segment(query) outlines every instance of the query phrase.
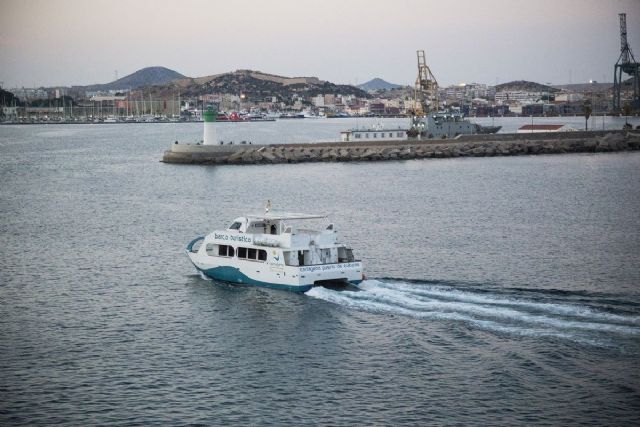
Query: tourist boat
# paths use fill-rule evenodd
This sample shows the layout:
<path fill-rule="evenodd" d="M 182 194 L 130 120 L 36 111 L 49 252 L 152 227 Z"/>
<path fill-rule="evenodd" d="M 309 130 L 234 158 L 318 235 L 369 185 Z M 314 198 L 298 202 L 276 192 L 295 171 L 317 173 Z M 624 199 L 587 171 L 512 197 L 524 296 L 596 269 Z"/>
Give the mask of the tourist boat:
<path fill-rule="evenodd" d="M 361 260 L 355 260 L 351 247 L 344 243 L 333 224 L 314 229 L 308 227 L 322 220 L 326 221 L 326 215 L 315 215 L 296 213 L 274 213 L 268 207 L 264 213 L 236 218 L 227 229 L 214 231 L 208 235 L 196 238 L 187 245 L 186 252 L 196 269 L 209 278 L 227 282 L 304 292 L 317 285 L 358 285 L 364 278 Z"/>

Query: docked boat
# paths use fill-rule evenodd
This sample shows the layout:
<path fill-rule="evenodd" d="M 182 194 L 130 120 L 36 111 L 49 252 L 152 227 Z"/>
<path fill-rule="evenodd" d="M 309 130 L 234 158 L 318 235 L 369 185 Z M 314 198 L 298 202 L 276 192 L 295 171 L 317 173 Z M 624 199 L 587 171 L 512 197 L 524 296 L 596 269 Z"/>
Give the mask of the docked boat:
<path fill-rule="evenodd" d="M 377 141 L 379 140 L 390 141 L 394 141 L 455 138 L 459 135 L 470 134 L 490 134 L 497 133 L 501 128 L 501 126 L 483 126 L 472 122 L 466 118 L 461 113 L 453 111 L 440 111 L 437 113 L 432 113 L 422 116 L 415 116 L 411 118 L 409 129 L 385 129 L 381 126 L 376 126 L 368 128 L 352 129 L 341 132 L 341 142 Z"/>
<path fill-rule="evenodd" d="M 496 133 L 502 128 L 499 126 L 483 126 L 473 123 L 469 120 L 461 113 L 454 110 L 441 110 L 441 111 L 429 113 L 423 116 L 414 116 L 411 120 L 411 125 L 408 134 L 410 138 L 434 139 L 453 138 L 459 135 L 474 134 L 487 134 Z"/>
<path fill-rule="evenodd" d="M 198 271 L 213 279 L 232 283 L 261 286 L 301 292 L 305 292 L 314 286 L 330 284 L 359 284 L 364 278 L 361 260 L 355 260 L 352 249 L 343 241 L 333 224 L 314 228 L 308 227 L 320 221 L 326 221 L 326 215 L 315 215 L 295 213 L 276 213 L 267 208 L 265 213 L 236 218 L 227 229 L 214 231 L 206 236 L 199 237 L 190 242 L 186 249 L 187 255 Z"/>

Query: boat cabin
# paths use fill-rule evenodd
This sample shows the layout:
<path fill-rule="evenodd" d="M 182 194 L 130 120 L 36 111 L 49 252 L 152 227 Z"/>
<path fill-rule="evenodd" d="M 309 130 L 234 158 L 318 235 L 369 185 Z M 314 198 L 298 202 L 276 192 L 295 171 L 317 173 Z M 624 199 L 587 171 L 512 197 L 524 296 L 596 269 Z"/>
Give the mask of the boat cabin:
<path fill-rule="evenodd" d="M 377 129 L 351 129 L 353 130 L 341 131 L 341 142 L 373 141 L 380 140 L 384 141 L 405 140 L 407 139 L 407 131 L 402 129 L 391 130 Z"/>
<path fill-rule="evenodd" d="M 228 256 L 260 261 L 267 261 L 266 249 L 249 248 L 253 246 L 268 248 L 276 254 L 282 255 L 285 265 L 294 266 L 305 266 L 319 264 L 351 262 L 355 260 L 351 249 L 339 243 L 340 238 L 337 231 L 332 223 L 320 228 L 309 228 L 308 220 L 326 219 L 325 215 L 287 214 L 275 214 L 267 213 L 262 215 L 254 215 L 236 218 L 227 230 L 231 235 L 231 241 L 242 243 L 238 246 L 215 244 L 207 248 L 207 252 L 214 256 Z M 227 239 L 225 235 L 220 235 L 220 240 Z"/>

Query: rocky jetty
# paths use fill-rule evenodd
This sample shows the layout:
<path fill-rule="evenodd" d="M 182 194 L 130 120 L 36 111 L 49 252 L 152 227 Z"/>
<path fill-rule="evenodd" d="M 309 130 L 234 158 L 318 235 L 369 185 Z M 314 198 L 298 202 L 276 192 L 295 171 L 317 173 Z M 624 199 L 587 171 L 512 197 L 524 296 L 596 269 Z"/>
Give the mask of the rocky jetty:
<path fill-rule="evenodd" d="M 553 134 L 526 134 L 470 135 L 447 141 L 385 141 L 350 143 L 325 143 L 269 145 L 241 145 L 213 146 L 176 144 L 169 150 L 164 153 L 163 161 L 169 163 L 198 164 L 264 164 L 318 162 L 349 162 L 468 157 L 510 156 L 523 155 L 628 151 L 640 149 L 640 133 L 617 131 L 601 132 L 573 132 Z"/>

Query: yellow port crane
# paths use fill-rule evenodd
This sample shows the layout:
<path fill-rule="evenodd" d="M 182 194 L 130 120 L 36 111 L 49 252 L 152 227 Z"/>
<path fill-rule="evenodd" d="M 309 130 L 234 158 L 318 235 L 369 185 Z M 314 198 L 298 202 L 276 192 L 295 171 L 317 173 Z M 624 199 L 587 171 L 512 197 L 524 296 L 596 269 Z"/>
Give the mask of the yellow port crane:
<path fill-rule="evenodd" d="M 414 102 L 414 110 L 416 116 L 422 116 L 428 114 L 431 108 L 438 112 L 439 105 L 438 84 L 430 69 L 426 63 L 425 52 L 424 50 L 417 50 L 418 68 L 418 75 L 415 83 Z"/>

